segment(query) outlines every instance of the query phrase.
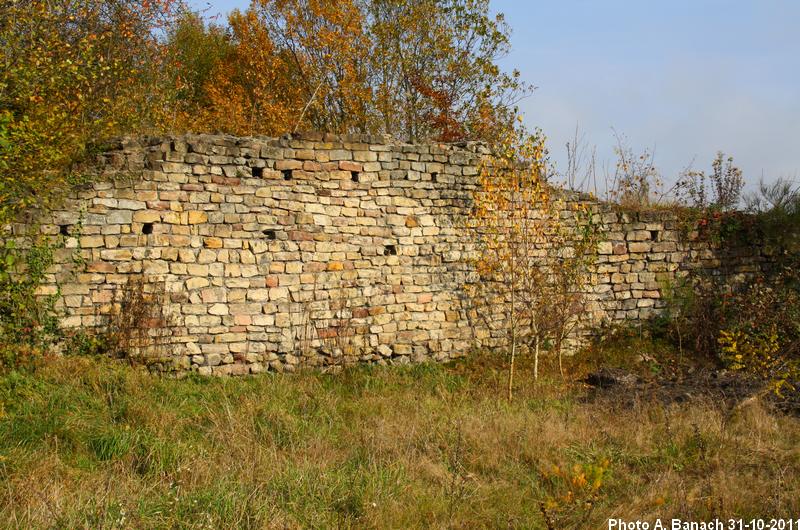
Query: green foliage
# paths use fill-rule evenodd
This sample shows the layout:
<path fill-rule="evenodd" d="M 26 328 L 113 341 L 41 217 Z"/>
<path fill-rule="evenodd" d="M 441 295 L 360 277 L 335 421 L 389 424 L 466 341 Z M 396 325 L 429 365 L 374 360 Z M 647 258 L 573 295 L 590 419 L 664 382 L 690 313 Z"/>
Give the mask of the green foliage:
<path fill-rule="evenodd" d="M 181 87 L 176 96 L 177 102 L 185 113 L 210 105 L 204 88 L 211 78 L 213 70 L 220 62 L 228 60 L 233 48 L 229 34 L 223 27 L 215 24 L 207 24 L 197 12 L 185 11 L 170 29 L 167 40 L 170 54 L 174 60 L 178 78 Z M 196 117 L 186 116 L 187 120 Z"/>
<path fill-rule="evenodd" d="M 724 297 L 722 305 L 722 317 L 718 338 L 721 361 L 728 367 L 735 370 L 744 370 L 768 380 L 773 390 L 781 397 L 788 391 L 800 390 L 800 278 L 794 269 L 787 269 L 770 281 L 759 279 L 751 283 L 743 290 Z"/>
<path fill-rule="evenodd" d="M 715 360 L 726 368 L 748 372 L 763 379 L 779 394 L 796 389 L 800 383 L 800 280 L 795 269 L 786 266 L 779 274 L 768 276 L 760 275 L 732 289 L 719 278 L 707 277 L 688 278 L 677 284 L 664 288 L 667 308 L 650 322 L 655 335 L 673 340 L 681 351 L 697 357 Z"/>
<path fill-rule="evenodd" d="M 770 184 L 760 180 L 758 191 L 749 195 L 745 199 L 746 210 L 755 216 L 756 222 L 760 236 L 767 245 L 774 248 L 776 256 L 780 259 L 795 259 L 800 253 L 800 192 L 800 186 L 786 179 L 780 178 Z"/>
<path fill-rule="evenodd" d="M 522 81 L 518 71 L 505 72 L 497 65 L 510 49 L 510 27 L 501 12 L 492 16 L 489 0 L 371 0 L 366 10 L 371 47 L 370 74 L 377 82 L 373 88 L 377 113 L 387 132 L 413 140 L 434 137 L 448 142 L 465 138 L 492 141 L 499 137 L 502 130 L 512 125 L 516 112 L 515 104 L 531 92 L 531 87 Z"/>
<path fill-rule="evenodd" d="M 64 341 L 64 353 L 68 355 L 88 356 L 107 355 L 111 349 L 108 338 L 104 334 L 88 333 L 82 330 L 79 330 L 67 336 Z"/>
<path fill-rule="evenodd" d="M 9 136 L 9 126 L 12 122 L 13 116 L 9 110 L 4 109 L 0 111 L 0 172 L 6 169 L 8 165 L 7 158 L 12 147 L 12 146 Z"/>
<path fill-rule="evenodd" d="M 53 248 L 48 241 L 33 241 L 28 248 L 20 249 L 13 240 L 8 240 L 0 249 L 0 371 L 27 366 L 40 356 L 43 350 L 52 345 L 58 336 L 58 321 L 55 311 L 55 305 L 59 297 L 58 291 L 47 293 L 37 292 L 53 262 Z"/>
<path fill-rule="evenodd" d="M 760 245 L 772 260 L 773 271 L 768 274 L 762 272 L 740 284 L 729 285 L 727 277 L 695 274 L 663 289 L 667 303 L 666 310 L 652 321 L 654 331 L 674 340 L 681 351 L 687 347 L 693 354 L 715 359 L 727 368 L 744 371 L 762 378 L 779 394 L 798 388 L 800 381 L 800 308 L 800 280 L 798 276 L 798 235 L 800 231 L 800 194 L 797 186 L 782 178 L 769 185 L 761 181 L 758 192 L 745 197 L 746 212 L 730 211 L 739 203 L 741 187 L 741 171 L 720 153 L 714 162 L 712 176 L 690 173 L 690 179 L 682 183 L 683 190 L 696 207 L 689 212 L 688 221 L 697 228 L 699 235 L 719 245 Z"/>

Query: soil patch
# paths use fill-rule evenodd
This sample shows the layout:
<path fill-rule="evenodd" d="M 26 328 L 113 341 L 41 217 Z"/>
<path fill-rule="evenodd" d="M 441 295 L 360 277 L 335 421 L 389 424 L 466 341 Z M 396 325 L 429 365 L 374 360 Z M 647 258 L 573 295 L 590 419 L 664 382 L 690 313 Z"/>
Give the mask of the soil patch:
<path fill-rule="evenodd" d="M 751 399 L 763 397 L 769 403 L 788 412 L 800 413 L 800 403 L 787 398 L 782 399 L 765 389 L 764 383 L 756 378 L 740 373 L 709 368 L 675 368 L 664 373 L 649 373 L 611 367 L 603 367 L 588 374 L 582 381 L 587 387 L 586 399 L 590 401 L 609 401 L 618 406 L 632 407 L 641 402 L 658 401 L 665 405 L 676 403 L 697 402 L 701 401 L 717 403 L 724 408 L 731 409 Z"/>

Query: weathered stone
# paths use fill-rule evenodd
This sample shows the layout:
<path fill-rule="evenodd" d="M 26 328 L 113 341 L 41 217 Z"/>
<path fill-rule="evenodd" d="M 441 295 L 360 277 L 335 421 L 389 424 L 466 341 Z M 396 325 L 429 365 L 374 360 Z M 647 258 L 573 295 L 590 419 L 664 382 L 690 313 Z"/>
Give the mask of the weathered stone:
<path fill-rule="evenodd" d="M 206 223 L 208 220 L 208 216 L 206 212 L 202 211 L 192 210 L 188 212 L 188 224 L 197 224 Z"/>
<path fill-rule="evenodd" d="M 239 375 L 267 370 L 294 371 L 301 365 L 322 366 L 342 358 L 387 364 L 456 358 L 474 346 L 501 345 L 504 335 L 501 327 L 483 325 L 497 308 L 493 303 L 476 310 L 466 295 L 470 286 L 483 281 L 475 269 L 476 237 L 456 221 L 467 212 L 478 183 L 479 156 L 488 153 L 483 146 L 405 145 L 384 138 L 304 134 L 273 140 L 202 135 L 154 143 L 152 148 L 129 146 L 108 156 L 119 164 L 105 169 L 110 176 L 126 165 L 147 159 L 154 167 L 136 178 L 100 181 L 65 198 L 65 207 L 42 222 L 43 235 L 65 234 L 65 247 L 40 295 L 57 293 L 55 278 L 62 280 L 63 326 L 97 326 L 130 275 L 143 276 L 149 284 L 163 285 L 170 320 L 170 369 L 220 375 Z M 594 221 L 603 227 L 587 292 L 587 322 L 646 317 L 663 308 L 661 287 L 697 269 L 718 269 L 724 263 L 732 278 L 756 275 L 769 257 L 753 248 L 727 254 L 695 232 L 686 236 L 670 212 L 619 212 L 606 205 L 589 201 Z M 541 259 L 572 257 L 574 247 L 552 248 L 545 242 L 531 251 Z M 576 226 L 569 196 L 560 217 L 565 227 Z M 81 253 L 87 267 L 76 271 L 72 259 L 73 248 Z"/>
<path fill-rule="evenodd" d="M 211 306 L 208 310 L 209 314 L 214 315 L 225 315 L 229 314 L 229 310 L 227 304 L 218 303 Z"/>
<path fill-rule="evenodd" d="M 142 223 L 155 223 L 161 221 L 161 216 L 160 212 L 156 211 L 144 210 L 134 212 L 133 217 L 133 222 Z"/>
<path fill-rule="evenodd" d="M 206 237 L 203 241 L 204 247 L 212 249 L 218 249 L 223 247 L 223 241 L 221 238 L 213 237 Z"/>

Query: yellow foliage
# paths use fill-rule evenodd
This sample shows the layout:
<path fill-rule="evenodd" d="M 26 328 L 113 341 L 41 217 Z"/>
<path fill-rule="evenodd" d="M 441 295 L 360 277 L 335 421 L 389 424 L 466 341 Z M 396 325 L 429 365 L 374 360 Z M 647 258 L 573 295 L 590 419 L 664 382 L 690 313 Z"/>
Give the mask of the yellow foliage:
<path fill-rule="evenodd" d="M 475 195 L 468 226 L 476 233 L 478 249 L 475 267 L 482 280 L 472 285 L 472 293 L 477 303 L 486 303 L 490 315 L 502 318 L 509 333 L 512 362 L 518 346 L 522 345 L 534 354 L 534 377 L 538 376 L 538 359 L 541 348 L 548 343 L 561 359 L 562 346 L 584 313 L 585 287 L 590 280 L 590 270 L 599 234 L 599 227 L 593 223 L 591 209 L 584 202 L 570 202 L 565 193 L 551 188 L 547 181 L 549 169 L 545 139 L 539 130 L 531 136 L 521 129 L 508 129 L 493 147 L 493 154 L 481 163 L 480 185 Z"/>
<path fill-rule="evenodd" d="M 796 361 L 784 358 L 781 354 L 781 347 L 779 334 L 776 326 L 772 325 L 766 332 L 746 332 L 740 329 L 734 330 L 721 330 L 718 339 L 722 360 L 729 369 L 747 371 L 769 378 L 771 389 L 778 395 L 783 397 L 782 389 L 792 387 L 791 382 L 797 380 L 800 376 L 800 367 Z"/>
<path fill-rule="evenodd" d="M 606 458 L 597 463 L 575 463 L 569 471 L 554 465 L 550 473 L 542 472 L 543 484 L 547 493 L 541 505 L 546 517 L 555 523 L 563 520 L 572 514 L 578 506 L 590 506 L 603 497 L 602 488 L 609 475 L 610 463 Z"/>
<path fill-rule="evenodd" d="M 140 2 L 132 0 L 78 0 L 70 2 L 32 1 L 5 3 L 0 9 L 0 60 L 4 66 L 0 75 L 0 218 L 5 219 L 30 206 L 45 207 L 68 185 L 67 176 L 70 165 L 86 155 L 92 143 L 131 131 L 143 132 L 168 125 L 172 117 L 170 101 L 172 90 L 167 58 L 155 34 L 174 11 L 174 2 L 167 0 Z"/>

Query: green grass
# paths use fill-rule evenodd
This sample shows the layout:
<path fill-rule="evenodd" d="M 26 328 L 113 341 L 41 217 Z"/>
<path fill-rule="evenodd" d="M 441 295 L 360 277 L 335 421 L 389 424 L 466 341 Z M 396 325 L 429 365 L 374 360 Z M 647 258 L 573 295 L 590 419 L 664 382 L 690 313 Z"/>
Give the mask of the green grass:
<path fill-rule="evenodd" d="M 799 515 L 800 506 L 800 421 L 776 414 L 756 404 L 732 412 L 706 402 L 669 406 L 643 402 L 630 409 L 586 400 L 581 386 L 547 378 L 535 385 L 523 364 L 514 403 L 504 402 L 502 365 L 487 357 L 460 364 L 353 368 L 336 375 L 313 373 L 218 379 L 190 377 L 180 380 L 159 378 L 118 363 L 88 358 L 62 358 L 46 362 L 34 372 L 0 376 L 0 527 L 18 528 L 546 528 L 548 519 L 555 528 L 601 528 L 609 516 L 635 519 L 677 516 L 688 518 Z"/>

